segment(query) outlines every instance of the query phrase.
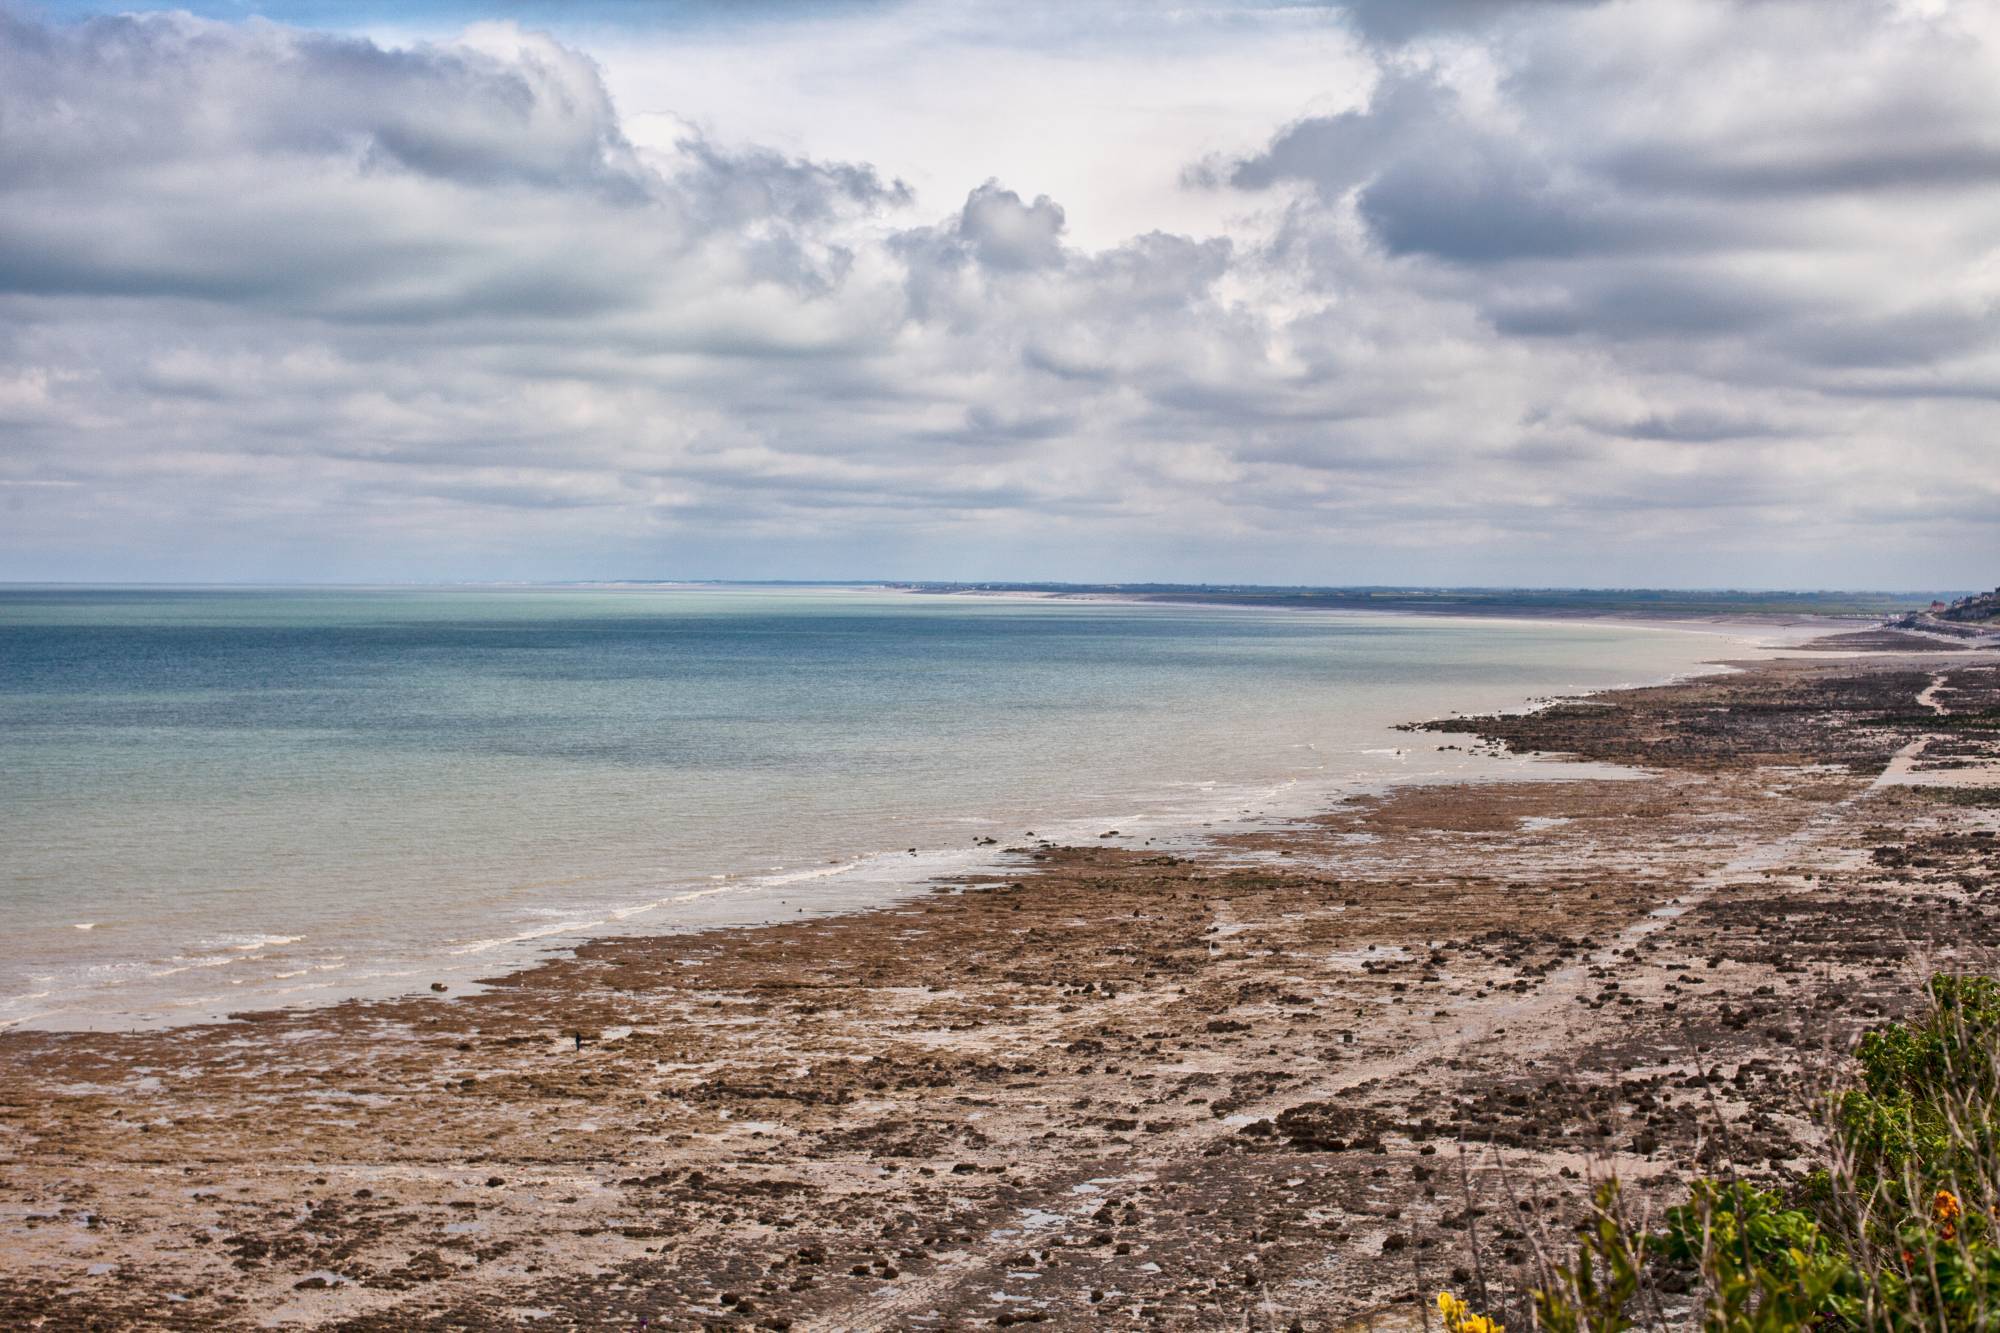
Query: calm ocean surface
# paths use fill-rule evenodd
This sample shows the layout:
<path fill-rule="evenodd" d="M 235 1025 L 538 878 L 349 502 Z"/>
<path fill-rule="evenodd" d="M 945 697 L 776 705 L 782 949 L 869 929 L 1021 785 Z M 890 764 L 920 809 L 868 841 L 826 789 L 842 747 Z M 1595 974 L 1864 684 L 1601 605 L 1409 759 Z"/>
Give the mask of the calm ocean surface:
<path fill-rule="evenodd" d="M 758 921 L 861 904 L 981 863 L 981 836 L 1183 836 L 1212 821 L 1309 809 L 1364 785 L 1492 768 L 1390 726 L 1455 710 L 1516 706 L 1539 695 L 1664 677 L 1746 649 L 1742 637 L 1604 623 L 1524 623 L 913 595 L 853 590 L 10 590 L 0 599 L 0 1025 L 119 1026 L 467 982 L 588 934 Z"/>

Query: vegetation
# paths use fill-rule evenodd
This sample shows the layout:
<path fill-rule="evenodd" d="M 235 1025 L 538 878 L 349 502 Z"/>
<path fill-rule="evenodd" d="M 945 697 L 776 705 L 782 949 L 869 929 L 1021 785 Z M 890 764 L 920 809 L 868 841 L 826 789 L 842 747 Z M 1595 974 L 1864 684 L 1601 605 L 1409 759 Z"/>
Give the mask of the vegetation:
<path fill-rule="evenodd" d="M 1545 1261 L 1541 1283 L 1529 1296 L 1535 1324 L 1558 1333 L 1604 1333 L 1663 1322 L 1661 1292 L 1692 1292 L 1698 1303 L 1684 1319 L 1714 1333 L 1772 1333 L 1796 1329 L 1969 1330 L 2000 1327 L 2000 985 L 1991 977 L 1938 975 L 1927 984 L 1922 1015 L 1869 1032 L 1858 1046 L 1849 1085 L 1825 1104 L 1829 1147 L 1825 1164 L 1789 1199 L 1741 1181 L 1698 1181 L 1657 1233 L 1636 1226 L 1622 1213 L 1616 1182 L 1598 1188 L 1591 1220 L 1578 1234 L 1573 1261 Z M 1472 1310 L 1447 1292 L 1438 1299 L 1449 1330 L 1474 1329 Z"/>

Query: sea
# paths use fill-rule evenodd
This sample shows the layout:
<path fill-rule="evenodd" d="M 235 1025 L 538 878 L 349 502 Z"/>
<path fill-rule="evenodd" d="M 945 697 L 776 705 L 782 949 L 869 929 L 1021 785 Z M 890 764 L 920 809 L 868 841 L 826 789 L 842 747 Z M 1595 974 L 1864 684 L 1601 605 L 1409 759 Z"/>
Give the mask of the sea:
<path fill-rule="evenodd" d="M 748 925 L 871 906 L 950 880 L 1005 869 L 1005 849 L 1044 839 L 1175 845 L 1261 821 L 1292 818 L 1397 782 L 1505 776 L 1518 763 L 1439 747 L 1463 738 L 1397 731 L 1396 724 L 1461 711 L 1521 708 L 1553 695 L 1675 677 L 1751 653 L 1774 632 L 1756 627 L 1460 618 L 922 593 L 876 588 L 648 586 L 608 588 L 0 588 L 0 1027 L 116 1028 L 188 1023 L 258 1009 L 468 987 L 593 936 Z"/>

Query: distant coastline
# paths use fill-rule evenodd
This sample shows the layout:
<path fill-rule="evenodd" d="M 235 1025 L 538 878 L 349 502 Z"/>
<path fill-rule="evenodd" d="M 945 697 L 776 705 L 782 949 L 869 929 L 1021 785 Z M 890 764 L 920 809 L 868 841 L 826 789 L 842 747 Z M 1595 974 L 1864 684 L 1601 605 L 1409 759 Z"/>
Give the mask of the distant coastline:
<path fill-rule="evenodd" d="M 1274 585 L 1227 583 L 900 580 L 886 579 L 771 580 L 617 579 L 522 586 L 634 590 L 766 589 L 834 589 L 1049 600 L 1502 617 L 1720 621 L 1747 624 L 1892 621 L 1918 616 L 1931 606 L 1967 597 L 1963 589 L 1873 590 L 1711 589 L 1384 585 Z"/>
<path fill-rule="evenodd" d="M 1046 598 L 1482 616 L 1534 616 L 1758 621 L 1817 620 L 1873 621 L 1906 616 L 1935 600 L 1957 598 L 1960 592 L 1619 589 L 1541 589 L 1493 587 L 1415 587 L 1406 585 L 1302 586 L 1231 584 L 996 582 L 904 582 L 878 585 L 916 593 L 1032 596 Z"/>

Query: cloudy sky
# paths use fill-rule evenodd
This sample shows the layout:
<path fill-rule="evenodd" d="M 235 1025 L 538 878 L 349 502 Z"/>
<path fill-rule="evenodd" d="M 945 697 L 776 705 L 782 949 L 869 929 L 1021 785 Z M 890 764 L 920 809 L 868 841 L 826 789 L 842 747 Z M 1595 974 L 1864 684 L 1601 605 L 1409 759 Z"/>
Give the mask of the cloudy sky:
<path fill-rule="evenodd" d="M 188 12 L 106 15 L 83 3 L 0 0 L 0 580 L 278 580 L 875 577 L 1971 588 L 2000 582 L 2000 8 L 1986 0 L 1469 0 L 931 2 L 207 3 Z"/>

